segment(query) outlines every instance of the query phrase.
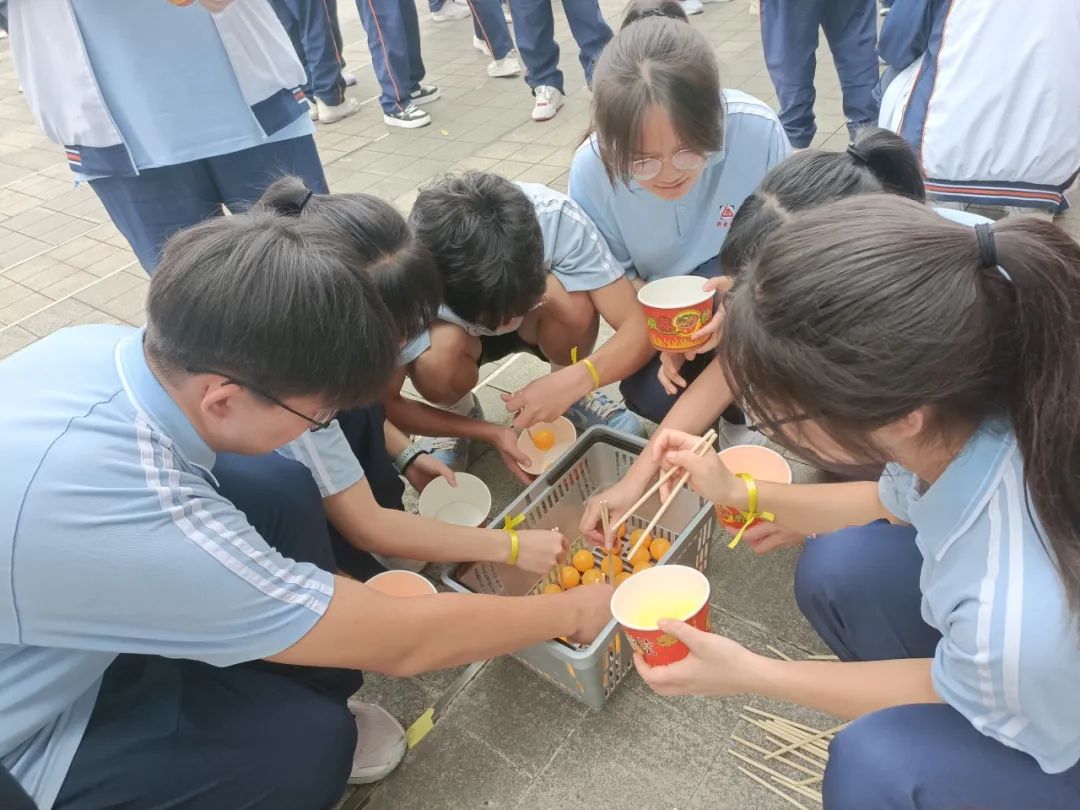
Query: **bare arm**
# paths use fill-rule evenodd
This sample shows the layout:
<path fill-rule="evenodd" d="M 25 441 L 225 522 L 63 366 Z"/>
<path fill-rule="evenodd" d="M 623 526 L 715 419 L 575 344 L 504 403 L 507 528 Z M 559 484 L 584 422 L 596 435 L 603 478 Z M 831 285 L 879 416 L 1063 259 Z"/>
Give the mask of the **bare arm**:
<path fill-rule="evenodd" d="M 584 641 L 591 640 L 611 618 L 607 605 L 612 590 L 604 585 L 596 585 L 561 594 L 524 597 L 447 594 L 410 598 L 385 596 L 351 579 L 335 576 L 335 591 L 325 614 L 301 640 L 268 660 L 287 664 L 372 670 L 397 677 L 407 677 L 426 671 L 449 667 L 512 652 L 544 640 L 565 636 Z"/>

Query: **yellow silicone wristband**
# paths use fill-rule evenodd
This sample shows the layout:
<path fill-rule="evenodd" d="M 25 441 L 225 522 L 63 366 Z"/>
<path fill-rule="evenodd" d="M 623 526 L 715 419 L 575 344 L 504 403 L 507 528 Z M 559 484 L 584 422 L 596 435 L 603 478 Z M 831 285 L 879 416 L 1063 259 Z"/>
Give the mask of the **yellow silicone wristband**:
<path fill-rule="evenodd" d="M 601 385 L 600 377 L 594 365 L 590 359 L 584 357 L 580 362 L 585 365 L 593 381 L 594 390 L 599 388 Z"/>
<path fill-rule="evenodd" d="M 513 566 L 517 564 L 519 552 L 519 537 L 516 529 L 509 527 L 504 527 L 504 531 L 506 531 L 510 539 L 511 546 L 509 555 L 507 559 L 507 564 Z"/>

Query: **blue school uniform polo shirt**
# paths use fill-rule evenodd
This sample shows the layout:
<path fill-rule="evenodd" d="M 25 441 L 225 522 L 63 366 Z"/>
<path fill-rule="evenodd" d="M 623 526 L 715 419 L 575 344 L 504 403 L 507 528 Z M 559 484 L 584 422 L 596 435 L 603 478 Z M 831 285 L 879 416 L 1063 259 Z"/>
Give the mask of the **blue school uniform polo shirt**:
<path fill-rule="evenodd" d="M 936 482 L 927 488 L 913 473 L 891 463 L 879 483 L 880 500 L 891 513 L 914 526 L 923 562 L 920 578 L 923 620 L 943 633 L 932 662 L 932 681 L 937 694 L 966 717 L 982 733 L 1032 756 L 1046 773 L 1060 773 L 1080 760 L 1080 692 L 1076 689 L 1080 663 L 1080 634 L 1052 554 L 1044 541 L 1047 533 L 1033 510 L 1024 480 L 1023 461 L 1009 423 L 1002 419 L 987 420 Z"/>
<path fill-rule="evenodd" d="M 138 170 L 173 165 L 235 152 L 256 146 L 313 134 L 313 125 L 306 113 L 307 104 L 297 102 L 293 120 L 272 134 L 266 135 L 242 94 L 234 70 L 209 11 L 197 3 L 180 8 L 164 0 L 73 0 L 72 7 L 101 94 Z M 252 32 L 252 47 L 257 47 L 258 32 Z M 77 173 L 81 180 L 97 176 Z"/>
<path fill-rule="evenodd" d="M 633 179 L 627 184 L 616 178 L 613 183 L 608 177 L 595 144 L 595 135 L 577 150 L 570 170 L 569 193 L 598 227 L 613 254 L 629 276 L 649 281 L 663 277 L 687 275 L 718 255 L 736 211 L 760 183 L 766 173 L 791 153 L 790 143 L 775 113 L 764 103 L 739 90 L 722 91 L 725 112 L 723 149 L 710 155 L 706 165 L 692 188 L 680 200 L 666 201 L 648 191 Z"/>
<path fill-rule="evenodd" d="M 597 227 L 575 202 L 566 195 L 540 184 L 520 182 L 515 184 L 524 192 L 532 204 L 542 233 L 545 267 L 554 274 L 567 292 L 588 292 L 605 287 L 624 276 L 623 269 L 611 254 L 605 241 Z M 398 365 L 403 366 L 412 362 L 430 347 L 430 333 L 426 331 L 406 345 L 399 354 Z M 438 319 L 459 325 L 474 334 L 479 334 L 473 325 L 460 318 L 449 307 L 440 306 Z"/>
<path fill-rule="evenodd" d="M 42 809 L 52 806 L 87 725 L 105 669 L 120 652 L 192 659 L 222 667 L 279 653 L 301 639 L 323 615 L 334 592 L 332 574 L 279 555 L 251 526 L 242 512 L 217 492 L 211 471 L 216 457 L 150 370 L 142 352 L 142 330 L 110 326 L 84 326 L 61 330 L 0 362 L 0 596 L 0 760 Z M 348 487 L 362 475 L 339 429 L 307 434 L 290 454 L 309 463 L 325 495 Z"/>

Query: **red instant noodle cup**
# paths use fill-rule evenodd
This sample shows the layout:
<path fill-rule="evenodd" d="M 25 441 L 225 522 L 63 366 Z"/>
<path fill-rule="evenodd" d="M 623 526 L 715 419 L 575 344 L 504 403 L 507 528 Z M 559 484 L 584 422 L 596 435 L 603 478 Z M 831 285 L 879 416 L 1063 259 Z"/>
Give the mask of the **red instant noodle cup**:
<path fill-rule="evenodd" d="M 660 631 L 657 622 L 662 618 L 681 620 L 700 630 L 712 632 L 709 610 L 710 583 L 702 573 L 691 567 L 676 565 L 663 565 L 642 571 L 632 576 L 616 589 L 611 601 L 612 614 L 620 624 L 633 650 L 644 658 L 645 662 L 652 666 L 668 665 L 685 658 L 689 653 L 688 647 L 674 636 Z"/>
<path fill-rule="evenodd" d="M 659 279 L 647 284 L 638 291 L 638 299 L 645 311 L 650 342 L 657 349 L 663 351 L 686 351 L 702 345 L 708 340 L 708 336 L 696 339 L 690 336 L 710 322 L 714 313 L 714 292 L 702 289 L 706 280 L 696 276 L 678 276 Z"/>

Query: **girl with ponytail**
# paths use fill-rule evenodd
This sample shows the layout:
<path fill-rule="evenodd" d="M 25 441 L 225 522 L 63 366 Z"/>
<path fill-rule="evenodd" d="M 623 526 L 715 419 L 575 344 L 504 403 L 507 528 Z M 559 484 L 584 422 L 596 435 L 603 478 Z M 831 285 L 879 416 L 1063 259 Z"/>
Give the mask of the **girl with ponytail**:
<path fill-rule="evenodd" d="M 730 226 L 719 258 L 726 275 L 735 277 L 754 256 L 759 246 L 772 231 L 795 214 L 837 199 L 882 191 L 922 201 L 926 197 L 917 159 L 903 138 L 884 129 L 864 128 L 846 152 L 805 150 L 790 157 L 767 173 L 760 186 L 744 200 Z M 711 352 L 701 355 L 703 367 L 696 378 L 684 370 L 682 354 L 663 354 L 656 374 L 665 391 L 673 395 L 686 388 L 660 424 L 664 427 L 700 434 L 717 423 L 734 401 L 720 364 L 711 361 Z M 649 452 L 642 453 L 619 483 L 590 500 L 579 528 L 598 543 L 601 539 L 599 503 L 605 500 L 616 515 L 637 501 L 659 470 L 659 464 Z M 770 533 L 757 529 L 747 537 L 756 551 L 761 542 L 768 549 Z M 941 214 L 987 221 L 970 214 L 942 210 Z M 711 282 L 716 288 L 726 289 L 731 280 L 720 277 Z M 712 324 L 719 326 L 724 319 L 716 318 Z"/>
<path fill-rule="evenodd" d="M 1080 246 L 1051 224 L 1023 218 L 965 228 L 897 195 L 865 195 L 820 206 L 783 222 L 765 240 L 728 297 L 719 361 L 762 433 L 828 467 L 886 465 L 879 482 L 778 486 L 734 476 L 713 454 L 703 460 L 688 452 L 694 438 L 669 430 L 654 443 L 657 457 L 689 472 L 694 490 L 717 503 L 748 509 L 750 494 L 791 537 L 807 538 L 795 577 L 796 601 L 840 662 L 779 661 L 758 656 L 728 639 L 665 620 L 660 627 L 686 641 L 693 654 L 677 665 L 651 669 L 639 661 L 640 673 L 660 694 L 759 694 L 795 702 L 853 720 L 833 741 L 823 786 L 824 808 L 1074 808 L 1080 805 L 1080 623 Z"/>

